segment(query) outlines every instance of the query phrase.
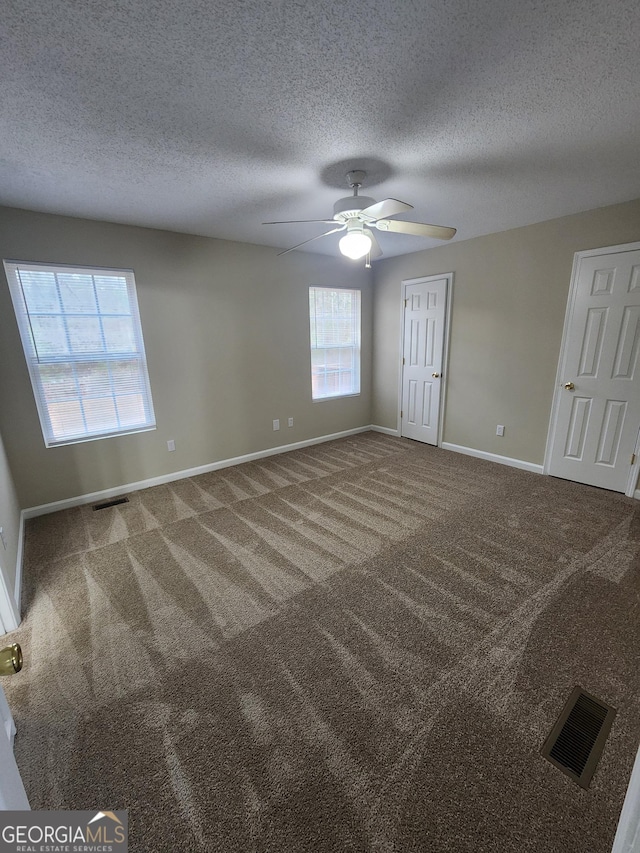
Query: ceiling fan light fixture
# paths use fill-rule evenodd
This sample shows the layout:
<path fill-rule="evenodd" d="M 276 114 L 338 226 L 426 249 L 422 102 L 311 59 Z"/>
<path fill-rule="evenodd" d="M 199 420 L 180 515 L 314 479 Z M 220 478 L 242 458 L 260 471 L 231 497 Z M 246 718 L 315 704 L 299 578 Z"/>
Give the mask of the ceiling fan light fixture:
<path fill-rule="evenodd" d="M 311 237 L 279 253 L 279 257 L 317 240 L 341 231 L 346 233 L 339 242 L 339 249 L 342 255 L 354 260 L 365 258 L 365 267 L 370 268 L 372 256 L 375 260 L 382 256 L 383 252 L 371 228 L 375 228 L 384 232 L 392 232 L 445 240 L 451 239 L 456 233 L 456 228 L 402 220 L 396 220 L 391 218 L 412 209 L 412 205 L 393 198 L 387 198 L 377 202 L 370 198 L 358 194 L 366 175 L 363 170 L 352 170 L 347 175 L 347 181 L 354 195 L 336 200 L 332 219 L 324 219 L 275 221 L 262 223 L 268 225 L 288 225 L 302 223 L 317 223 L 335 225 L 331 230 Z"/>
<path fill-rule="evenodd" d="M 339 244 L 340 252 L 345 256 L 351 259 L 356 260 L 361 259 L 370 252 L 372 244 L 371 238 L 365 234 L 360 227 L 359 229 L 350 229 L 345 236 L 340 239 Z"/>

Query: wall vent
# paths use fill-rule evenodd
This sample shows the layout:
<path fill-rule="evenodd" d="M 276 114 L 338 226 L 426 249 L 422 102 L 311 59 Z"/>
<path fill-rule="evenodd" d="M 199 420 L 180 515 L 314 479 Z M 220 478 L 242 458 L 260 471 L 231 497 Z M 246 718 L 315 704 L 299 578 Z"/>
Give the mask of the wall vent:
<path fill-rule="evenodd" d="M 93 505 L 92 509 L 95 511 L 100 510 L 107 508 L 116 506 L 122 504 L 128 503 L 129 501 L 128 497 L 118 497 L 106 502 L 104 502 Z"/>
<path fill-rule="evenodd" d="M 551 732 L 545 741 L 541 751 L 543 756 L 582 787 L 588 788 L 602 752 L 616 713 L 615 709 L 576 686 L 572 692 Z"/>

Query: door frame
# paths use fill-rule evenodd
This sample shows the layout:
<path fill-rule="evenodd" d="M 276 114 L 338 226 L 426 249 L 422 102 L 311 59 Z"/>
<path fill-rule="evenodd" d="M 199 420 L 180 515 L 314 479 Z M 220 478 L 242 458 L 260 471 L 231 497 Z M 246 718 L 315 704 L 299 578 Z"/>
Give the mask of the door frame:
<path fill-rule="evenodd" d="M 569 291 L 565 316 L 550 418 L 546 444 L 543 473 L 549 474 L 550 465 L 560 407 L 561 391 L 563 383 L 568 346 L 568 338 L 570 325 L 573 318 L 578 288 L 578 274 L 581 261 L 586 258 L 640 250 L 640 241 L 624 244 L 579 251 L 574 254 Z M 640 472 L 640 424 L 639 431 L 634 450 L 636 457 L 635 464 L 630 467 L 625 496 L 640 498 L 640 490 L 636 491 L 636 486 Z"/>
<path fill-rule="evenodd" d="M 397 435 L 402 437 L 402 421 L 401 417 L 403 385 L 403 368 L 405 313 L 406 290 L 408 286 L 436 280 L 446 279 L 446 296 L 444 317 L 442 371 L 442 381 L 440 385 L 440 393 L 437 446 L 441 447 L 443 442 L 444 418 L 446 399 L 446 392 L 448 379 L 450 331 L 452 312 L 454 275 L 453 271 L 439 274 L 427 275 L 402 280 L 400 289 L 401 303 L 400 317 L 398 385 L 397 424 Z"/>
<path fill-rule="evenodd" d="M 20 623 L 20 619 L 17 605 L 6 581 L 5 571 L 0 563 L 0 639 L 3 634 L 8 633 L 16 629 Z"/>

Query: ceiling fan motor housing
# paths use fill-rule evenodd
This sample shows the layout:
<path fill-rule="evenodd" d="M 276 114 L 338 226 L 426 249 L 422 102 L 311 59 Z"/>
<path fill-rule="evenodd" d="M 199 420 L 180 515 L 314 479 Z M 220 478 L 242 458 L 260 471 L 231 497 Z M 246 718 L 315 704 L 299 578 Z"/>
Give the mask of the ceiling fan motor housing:
<path fill-rule="evenodd" d="M 362 210 L 375 203 L 373 198 L 362 196 L 350 196 L 339 199 L 334 205 L 334 214 L 333 218 L 339 221 L 345 221 L 350 218 L 355 216 Z"/>

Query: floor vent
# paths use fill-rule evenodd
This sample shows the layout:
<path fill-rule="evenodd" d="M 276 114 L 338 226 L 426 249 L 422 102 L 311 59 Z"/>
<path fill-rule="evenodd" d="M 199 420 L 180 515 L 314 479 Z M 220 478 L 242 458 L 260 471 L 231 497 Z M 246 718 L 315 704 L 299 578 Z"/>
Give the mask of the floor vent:
<path fill-rule="evenodd" d="M 556 723 L 544 744 L 541 751 L 543 756 L 582 787 L 588 788 L 602 752 L 616 713 L 615 709 L 576 686 L 567 701 Z"/>
<path fill-rule="evenodd" d="M 95 511 L 123 504 L 130 502 L 129 501 L 128 497 L 119 497 L 109 501 L 100 503 L 93 505 L 92 509 Z"/>

